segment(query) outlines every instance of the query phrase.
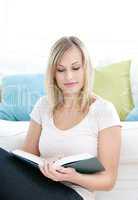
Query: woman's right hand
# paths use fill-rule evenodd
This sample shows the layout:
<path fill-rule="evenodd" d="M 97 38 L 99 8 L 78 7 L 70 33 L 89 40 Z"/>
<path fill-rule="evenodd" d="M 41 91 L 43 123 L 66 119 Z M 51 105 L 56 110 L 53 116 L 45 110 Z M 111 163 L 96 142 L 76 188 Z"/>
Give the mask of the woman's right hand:
<path fill-rule="evenodd" d="M 43 175 L 55 181 L 58 181 L 59 176 L 62 174 L 64 174 L 60 172 L 59 173 L 58 168 L 60 169 L 60 167 L 56 167 L 56 168 L 52 166 L 55 161 L 63 157 L 59 156 L 57 157 L 51 157 L 44 160 L 44 164 L 43 166 L 39 166 L 39 168 Z"/>

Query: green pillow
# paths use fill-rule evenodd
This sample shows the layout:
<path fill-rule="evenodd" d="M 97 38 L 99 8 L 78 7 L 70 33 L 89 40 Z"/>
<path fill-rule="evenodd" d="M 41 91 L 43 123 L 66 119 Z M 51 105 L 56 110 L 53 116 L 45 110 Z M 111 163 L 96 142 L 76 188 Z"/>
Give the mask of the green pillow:
<path fill-rule="evenodd" d="M 116 108 L 119 115 L 121 121 L 124 121 L 127 115 L 132 109 L 134 107 L 131 93 L 130 82 L 130 71 L 131 61 L 129 60 L 125 61 L 123 61 L 118 63 L 114 63 L 100 68 L 95 68 L 95 72 L 93 89 L 94 93 L 95 93 L 104 98 L 112 102 Z"/>

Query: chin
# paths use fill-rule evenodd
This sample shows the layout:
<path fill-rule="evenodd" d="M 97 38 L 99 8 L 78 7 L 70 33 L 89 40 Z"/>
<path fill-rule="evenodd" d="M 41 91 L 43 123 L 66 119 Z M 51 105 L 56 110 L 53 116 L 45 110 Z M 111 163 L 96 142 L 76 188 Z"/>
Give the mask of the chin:
<path fill-rule="evenodd" d="M 80 92 L 80 90 L 76 90 L 70 89 L 68 90 L 64 90 L 64 94 L 79 94 Z"/>

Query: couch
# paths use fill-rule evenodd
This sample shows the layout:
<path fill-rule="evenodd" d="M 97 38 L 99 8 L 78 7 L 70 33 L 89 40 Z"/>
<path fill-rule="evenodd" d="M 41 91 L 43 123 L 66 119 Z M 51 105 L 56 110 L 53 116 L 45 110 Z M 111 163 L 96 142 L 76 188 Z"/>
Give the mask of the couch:
<path fill-rule="evenodd" d="M 113 189 L 113 190 L 106 192 L 108 191 L 97 191 L 96 200 L 122 200 L 120 199 L 129 200 L 138 200 L 138 122 L 122 122 L 123 127 L 122 130 L 122 145 L 120 161 L 118 176 L 116 183 Z M 21 147 L 24 142 L 27 132 L 29 124 L 29 121 L 16 121 L 0 120 L 0 147 L 1 147 L 9 151 L 12 150 L 16 149 Z"/>
<path fill-rule="evenodd" d="M 116 183 L 114 187 L 111 191 L 97 191 L 96 198 L 96 200 L 123 200 L 121 199 L 128 200 L 138 200 L 138 121 L 127 121 L 123 120 L 125 115 L 131 110 L 133 106 L 131 104 L 131 98 L 128 103 L 125 96 L 125 101 L 127 102 L 127 106 L 130 105 L 127 108 L 127 112 L 124 114 L 120 108 L 122 109 L 123 108 L 119 105 L 117 108 L 119 115 L 120 113 L 121 122 L 123 126 L 122 131 L 122 143 L 121 154 L 118 172 L 118 175 Z M 20 121 L 12 120 L 0 119 L 0 147 L 1 147 L 9 151 L 12 150 L 16 149 L 21 147 L 24 142 L 27 132 L 29 124 L 29 120 L 18 120 Z M 117 106 L 119 102 L 123 104 L 124 103 L 119 100 L 118 102 L 118 96 L 113 103 Z M 109 98 L 111 98 L 115 99 L 115 96 L 114 98 L 110 96 L 109 96 L 108 100 L 113 100 Z M 101 80 L 101 73 L 100 71 L 100 76 L 98 75 Z M 105 95 L 109 95 L 110 94 L 105 93 L 103 94 Z M 96 85 L 95 88 L 97 87 L 101 88 L 101 85 L 100 87 Z M 99 95 L 101 95 L 101 94 L 99 90 Z M 129 95 L 126 92 L 125 95 Z M 117 96 L 117 91 L 116 93 L 114 92 Z M 114 65 L 115 69 L 117 69 Z M 102 97 L 106 98 L 106 96 Z M 124 97 L 123 95 L 122 100 Z M 106 74 L 108 74 L 107 71 Z M 118 76 L 118 71 L 117 74 Z M 115 77 L 115 72 L 114 75 Z M 126 78 L 126 73 L 125 76 Z"/>

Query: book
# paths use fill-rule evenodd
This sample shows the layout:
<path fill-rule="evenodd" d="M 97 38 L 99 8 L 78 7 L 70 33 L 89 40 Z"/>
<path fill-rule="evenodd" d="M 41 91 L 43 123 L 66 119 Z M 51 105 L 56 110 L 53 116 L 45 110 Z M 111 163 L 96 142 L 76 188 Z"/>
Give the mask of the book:
<path fill-rule="evenodd" d="M 105 170 L 104 166 L 103 165 L 98 159 L 98 158 L 88 153 L 80 153 L 82 154 L 77 154 L 69 156 L 65 156 L 61 158 L 54 161 L 52 166 L 56 169 L 58 170 L 58 167 L 62 166 L 63 167 L 70 167 L 75 168 L 75 170 L 81 173 L 85 173 L 86 174 L 100 172 Z M 24 151 L 19 149 L 17 149 L 9 152 L 11 156 L 24 162 L 35 167 L 39 168 L 39 165 L 43 166 L 44 165 L 44 161 L 46 158 L 41 157 Z"/>

